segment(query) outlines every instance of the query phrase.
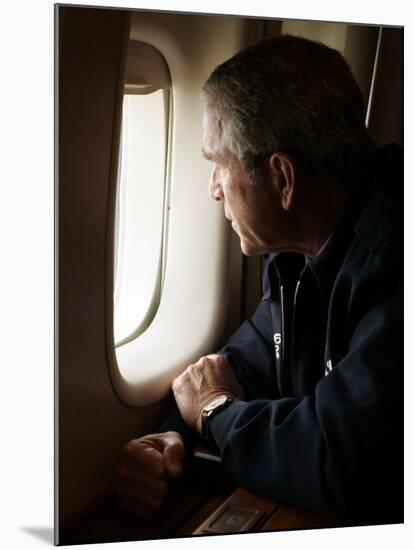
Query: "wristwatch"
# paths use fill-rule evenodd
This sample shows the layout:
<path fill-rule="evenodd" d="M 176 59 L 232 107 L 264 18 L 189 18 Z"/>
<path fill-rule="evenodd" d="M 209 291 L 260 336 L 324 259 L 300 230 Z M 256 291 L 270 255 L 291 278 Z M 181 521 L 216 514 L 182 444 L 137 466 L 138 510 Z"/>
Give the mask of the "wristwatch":
<path fill-rule="evenodd" d="M 203 408 L 201 412 L 202 430 L 202 435 L 208 440 L 207 426 L 208 422 L 215 414 L 224 409 L 230 404 L 234 401 L 234 397 L 226 394 L 222 394 L 209 401 Z"/>

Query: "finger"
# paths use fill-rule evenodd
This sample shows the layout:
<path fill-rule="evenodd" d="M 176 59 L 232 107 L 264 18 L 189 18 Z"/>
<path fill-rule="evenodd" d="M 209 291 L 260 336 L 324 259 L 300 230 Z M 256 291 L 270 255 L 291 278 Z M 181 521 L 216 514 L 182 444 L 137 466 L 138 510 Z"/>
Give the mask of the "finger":
<path fill-rule="evenodd" d="M 171 387 L 174 394 L 175 394 L 180 391 L 183 385 L 185 385 L 185 382 L 188 377 L 190 369 L 192 366 L 191 364 L 187 369 L 173 380 L 172 385 Z"/>
<path fill-rule="evenodd" d="M 222 367 L 223 366 L 227 366 L 228 364 L 226 360 L 222 355 L 218 354 L 211 354 L 206 356 L 206 358 L 212 362 L 213 362 L 218 366 Z"/>
<path fill-rule="evenodd" d="M 168 486 L 168 481 L 158 479 L 136 470 L 135 468 L 131 469 L 126 464 L 122 464 L 118 470 L 118 485 L 121 487 L 128 487 L 131 491 L 135 491 L 137 493 L 141 492 L 156 497 L 162 497 L 166 494 Z"/>
<path fill-rule="evenodd" d="M 162 446 L 160 450 L 154 449 L 153 447 L 145 445 L 142 440 L 133 440 L 124 448 L 123 455 L 123 462 L 127 464 L 130 468 L 137 470 L 159 479 L 165 478 L 167 472 L 164 464 L 164 460 L 162 454 Z"/>
<path fill-rule="evenodd" d="M 164 458 L 165 466 L 169 475 L 175 479 L 181 475 L 183 468 L 185 456 L 185 447 L 182 438 L 177 434 L 172 434 L 166 433 L 163 438 L 164 446 Z"/>

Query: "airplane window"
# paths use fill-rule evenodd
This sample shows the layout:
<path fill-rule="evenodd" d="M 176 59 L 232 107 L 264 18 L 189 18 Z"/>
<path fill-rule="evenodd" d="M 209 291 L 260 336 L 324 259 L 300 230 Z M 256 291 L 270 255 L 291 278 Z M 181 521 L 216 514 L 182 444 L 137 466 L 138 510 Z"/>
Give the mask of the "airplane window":
<path fill-rule="evenodd" d="M 235 36 L 227 43 L 227 36 L 233 36 L 233 24 L 227 26 L 229 19 L 223 19 L 223 41 L 218 48 L 203 48 L 204 41 L 194 29 L 194 48 L 188 48 L 188 36 L 172 26 L 161 24 L 156 17 L 147 27 L 138 11 L 130 33 L 134 56 L 129 43 L 124 93 L 140 106 L 128 125 L 125 106 L 124 134 L 137 132 L 136 143 L 127 146 L 128 138 L 123 139 L 118 188 L 118 223 L 111 227 L 117 237 L 115 301 L 115 351 L 109 338 L 110 373 L 115 390 L 122 401 L 133 407 L 140 407 L 156 403 L 168 394 L 173 379 L 184 367 L 216 347 L 221 338 L 227 315 L 227 296 L 230 241 L 230 227 L 223 213 L 222 205 L 208 199 L 208 184 L 211 168 L 200 153 L 202 130 L 202 104 L 199 93 L 208 73 L 227 52 L 231 55 L 240 43 Z M 124 176 L 131 160 L 135 174 L 131 180 Z M 115 223 L 115 210 L 115 199 L 110 209 Z"/>
<path fill-rule="evenodd" d="M 123 109 L 116 206 L 114 270 L 114 337 L 115 345 L 123 344 L 140 335 L 149 326 L 157 311 L 161 296 L 162 278 L 163 241 L 165 213 L 166 185 L 166 168 L 170 103 L 170 93 L 161 82 L 154 86 L 150 75 L 131 75 L 131 55 L 129 50 Z M 158 51 L 144 44 L 133 43 L 133 60 L 140 56 L 145 60 L 147 53 L 160 55 Z M 165 89 L 155 89 L 160 85 Z"/>

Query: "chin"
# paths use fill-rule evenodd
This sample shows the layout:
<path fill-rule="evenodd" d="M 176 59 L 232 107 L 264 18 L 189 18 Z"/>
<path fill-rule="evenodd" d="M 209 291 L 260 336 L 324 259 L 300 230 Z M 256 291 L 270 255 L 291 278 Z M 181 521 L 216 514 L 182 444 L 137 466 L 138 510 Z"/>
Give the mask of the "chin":
<path fill-rule="evenodd" d="M 240 242 L 240 246 L 242 251 L 244 255 L 248 256 L 261 255 L 271 253 L 272 249 L 266 242 L 259 239 L 252 238 L 250 241 L 248 238 L 241 237 L 239 234 Z"/>
<path fill-rule="evenodd" d="M 249 256 L 255 255 L 256 254 L 260 254 L 260 250 L 259 252 L 256 247 L 251 243 L 247 242 L 242 239 L 241 238 L 240 243 L 241 249 L 244 255 Z"/>

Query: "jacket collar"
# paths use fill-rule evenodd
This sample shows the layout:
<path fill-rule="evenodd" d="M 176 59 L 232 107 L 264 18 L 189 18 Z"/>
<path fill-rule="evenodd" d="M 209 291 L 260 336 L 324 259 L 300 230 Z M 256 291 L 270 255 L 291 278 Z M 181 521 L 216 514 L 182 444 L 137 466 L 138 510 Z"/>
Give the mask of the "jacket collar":
<path fill-rule="evenodd" d="M 335 280 L 353 239 L 358 235 L 374 250 L 377 245 L 383 238 L 385 233 L 400 231 L 402 192 L 396 194 L 391 201 L 394 212 L 392 220 L 388 222 L 387 227 L 384 220 L 384 227 L 378 228 L 375 221 L 378 217 L 378 209 L 383 208 L 384 199 L 390 200 L 385 191 L 390 180 L 395 179 L 397 188 L 402 181 L 402 154 L 399 147 L 393 144 L 376 151 L 372 158 L 365 159 L 362 163 L 359 174 L 353 183 L 350 194 L 340 221 L 337 228 L 328 240 L 318 255 L 308 259 L 304 272 L 309 270 L 316 280 L 326 303 L 329 302 Z M 271 254 L 269 264 L 273 264 L 280 275 L 279 266 L 287 261 L 286 257 L 291 256 L 291 263 L 297 264 L 297 254 L 289 253 Z"/>
<path fill-rule="evenodd" d="M 272 280 L 270 264 L 272 263 L 280 281 L 285 281 L 291 277 L 295 278 L 292 282 L 296 283 L 300 275 L 304 275 L 308 271 L 314 276 L 326 304 L 329 302 L 333 286 L 339 270 L 355 235 L 354 228 L 366 203 L 367 193 L 351 193 L 346 205 L 338 227 L 325 244 L 319 254 L 313 257 L 308 257 L 306 263 L 303 254 L 285 252 L 281 253 L 271 254 L 269 265 L 270 270 L 269 276 Z"/>
<path fill-rule="evenodd" d="M 352 192 L 349 197 L 339 224 L 337 228 L 331 236 L 319 254 L 315 256 L 308 261 L 308 267 L 313 274 L 318 284 L 326 303 L 328 304 L 336 277 L 348 251 L 355 234 L 354 228 L 361 216 L 367 201 L 368 192 L 362 192 L 358 193 Z"/>

